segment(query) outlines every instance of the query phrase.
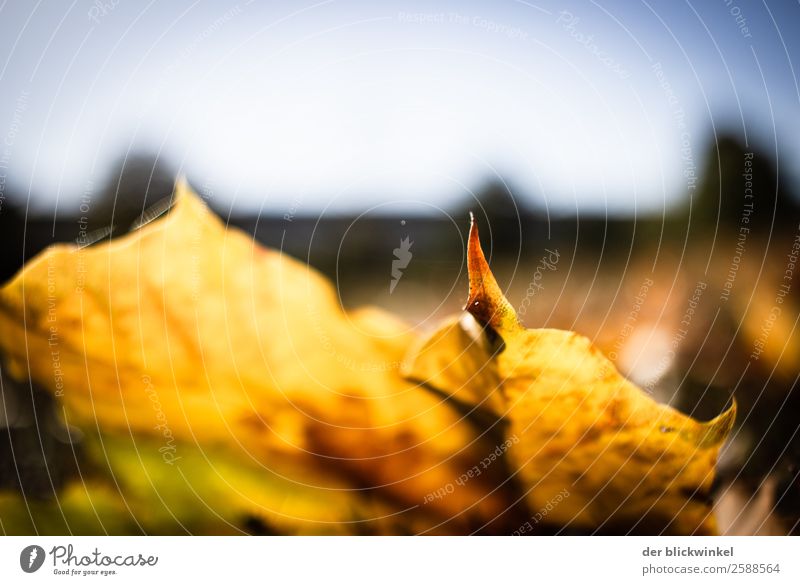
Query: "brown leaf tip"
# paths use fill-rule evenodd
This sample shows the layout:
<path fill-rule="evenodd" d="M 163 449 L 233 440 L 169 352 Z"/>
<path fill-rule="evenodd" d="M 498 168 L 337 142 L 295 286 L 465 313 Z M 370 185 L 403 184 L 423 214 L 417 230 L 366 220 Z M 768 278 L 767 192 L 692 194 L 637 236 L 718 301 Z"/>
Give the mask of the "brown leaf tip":
<path fill-rule="evenodd" d="M 468 240 L 467 259 L 469 278 L 469 296 L 464 309 L 470 312 L 481 325 L 489 325 L 495 329 L 501 331 L 518 325 L 516 314 L 504 296 L 492 273 L 481 247 L 477 220 L 472 212 L 470 215 L 470 228 Z"/>

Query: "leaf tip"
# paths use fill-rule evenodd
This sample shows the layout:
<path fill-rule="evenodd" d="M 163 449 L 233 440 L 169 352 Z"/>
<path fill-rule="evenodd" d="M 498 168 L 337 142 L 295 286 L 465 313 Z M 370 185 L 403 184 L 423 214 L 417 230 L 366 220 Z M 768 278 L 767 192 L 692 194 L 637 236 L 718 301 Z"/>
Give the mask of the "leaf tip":
<path fill-rule="evenodd" d="M 478 223 L 473 213 L 470 211 L 470 229 L 468 238 L 467 259 L 469 278 L 469 295 L 463 310 L 468 311 L 476 320 L 484 326 L 488 325 L 498 330 L 509 329 L 518 326 L 516 314 L 504 296 L 502 291 L 493 275 L 483 252 L 480 241 Z"/>
<path fill-rule="evenodd" d="M 736 419 L 737 411 L 737 404 L 735 399 L 732 399 L 732 404 L 727 410 L 712 420 L 703 424 L 703 432 L 698 441 L 698 446 L 703 447 L 716 447 L 722 444 L 726 440 L 733 428 Z"/>

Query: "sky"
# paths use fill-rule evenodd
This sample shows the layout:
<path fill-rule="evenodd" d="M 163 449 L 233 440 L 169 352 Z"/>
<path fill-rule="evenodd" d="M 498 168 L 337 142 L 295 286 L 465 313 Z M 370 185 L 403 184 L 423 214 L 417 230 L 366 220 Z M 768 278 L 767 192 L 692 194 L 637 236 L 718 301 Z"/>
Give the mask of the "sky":
<path fill-rule="evenodd" d="M 32 213 L 71 213 L 106 180 L 114 162 L 136 152 L 156 153 L 234 210 L 281 213 L 360 212 L 389 204 L 424 214 L 460 201 L 492 177 L 508 182 L 520 197 L 557 213 L 656 214 L 680 204 L 691 192 L 714 134 L 732 130 L 745 136 L 749 144 L 779 156 L 779 171 L 796 181 L 800 139 L 800 6 L 799 2 L 556 1 L 415 2 L 411 1 L 135 2 L 131 0 L 61 1 L 0 1 L 0 197 L 21 196 Z"/>

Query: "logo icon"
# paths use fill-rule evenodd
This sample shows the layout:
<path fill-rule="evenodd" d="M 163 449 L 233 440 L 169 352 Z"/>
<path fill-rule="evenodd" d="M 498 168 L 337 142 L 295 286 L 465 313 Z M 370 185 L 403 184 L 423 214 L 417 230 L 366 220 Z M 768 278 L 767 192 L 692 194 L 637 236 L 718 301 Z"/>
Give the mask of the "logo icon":
<path fill-rule="evenodd" d="M 407 267 L 411 260 L 413 255 L 410 249 L 413 243 L 407 235 L 405 238 L 400 241 L 400 247 L 393 249 L 394 258 L 392 262 L 391 279 L 389 291 L 391 295 L 403 275 L 402 271 Z"/>
<path fill-rule="evenodd" d="M 22 570 L 27 573 L 32 573 L 41 568 L 45 560 L 45 552 L 43 548 L 37 545 L 29 545 L 22 550 L 20 556 L 20 565 Z"/>

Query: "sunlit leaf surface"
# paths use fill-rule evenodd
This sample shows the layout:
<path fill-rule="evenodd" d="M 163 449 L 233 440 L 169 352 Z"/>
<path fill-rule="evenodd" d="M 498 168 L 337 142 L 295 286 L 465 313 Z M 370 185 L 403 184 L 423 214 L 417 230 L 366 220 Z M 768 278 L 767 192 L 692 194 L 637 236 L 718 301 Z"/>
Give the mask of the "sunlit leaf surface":
<path fill-rule="evenodd" d="M 79 453 L 80 473 L 52 502 L 31 501 L 15 493 L 0 496 L 2 530 L 12 533 L 208 533 L 355 534 L 513 532 L 547 509 L 545 524 L 574 531 L 713 533 L 710 494 L 717 455 L 735 417 L 733 408 L 711 423 L 700 423 L 658 403 L 623 378 L 587 339 L 568 331 L 523 329 L 489 270 L 473 225 L 469 248 L 470 294 L 466 312 L 422 339 L 389 314 L 374 308 L 344 311 L 331 284 L 313 269 L 276 251 L 262 248 L 243 233 L 226 227 L 185 184 L 178 185 L 171 211 L 120 239 L 83 248 L 62 245 L 48 248 L 0 290 L 0 343 L 5 371 L 20 382 L 29 379 L 59 398 L 65 422 L 84 431 Z"/>

